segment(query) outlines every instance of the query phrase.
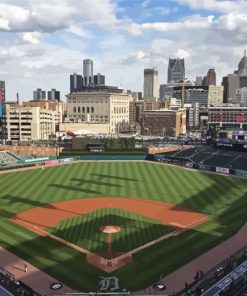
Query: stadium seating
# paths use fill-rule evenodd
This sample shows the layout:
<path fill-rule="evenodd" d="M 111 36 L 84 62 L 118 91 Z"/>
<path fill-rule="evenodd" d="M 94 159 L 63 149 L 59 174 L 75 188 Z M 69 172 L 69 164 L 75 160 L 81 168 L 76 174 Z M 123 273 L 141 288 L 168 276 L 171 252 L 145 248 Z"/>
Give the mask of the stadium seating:
<path fill-rule="evenodd" d="M 203 164 L 208 165 L 219 167 L 226 167 L 227 163 L 228 163 L 232 160 L 232 156 L 231 155 L 221 154 L 216 153 L 214 154 L 213 154 L 208 158 L 203 161 Z"/>
<path fill-rule="evenodd" d="M 168 155 L 175 158 L 178 157 L 182 158 L 191 159 L 195 163 L 200 165 L 200 164 L 217 167 L 222 167 L 235 169 L 242 170 L 247 170 L 247 155 L 245 152 L 241 152 L 222 150 L 207 146 L 201 146 L 191 149 L 175 151 L 161 153 L 164 155 Z"/>
<path fill-rule="evenodd" d="M 247 157 L 239 156 L 241 157 L 239 157 L 232 161 L 234 162 L 231 163 L 231 167 L 236 169 L 243 170 L 247 170 Z"/>
<path fill-rule="evenodd" d="M 189 158 L 194 154 L 196 153 L 196 149 L 190 149 L 186 150 L 182 150 L 176 153 L 174 153 L 174 156 L 181 157 Z"/>
<path fill-rule="evenodd" d="M 13 163 L 17 161 L 17 158 L 11 155 L 7 152 L 0 152 L 0 163 L 4 164 Z"/>
<path fill-rule="evenodd" d="M 21 160 L 33 159 L 34 157 L 32 155 L 18 152 L 18 153 L 14 151 L 9 152 L 7 153 L 15 157 L 16 159 Z"/>
<path fill-rule="evenodd" d="M 199 164 L 209 157 L 210 157 L 211 153 L 209 152 L 198 152 L 194 154 L 191 157 L 191 159 L 195 162 Z"/>
<path fill-rule="evenodd" d="M 34 157 L 28 154 L 23 153 L 19 153 L 12 151 L 0 151 L 0 165 L 9 165 L 14 164 L 21 160 L 33 159 Z"/>

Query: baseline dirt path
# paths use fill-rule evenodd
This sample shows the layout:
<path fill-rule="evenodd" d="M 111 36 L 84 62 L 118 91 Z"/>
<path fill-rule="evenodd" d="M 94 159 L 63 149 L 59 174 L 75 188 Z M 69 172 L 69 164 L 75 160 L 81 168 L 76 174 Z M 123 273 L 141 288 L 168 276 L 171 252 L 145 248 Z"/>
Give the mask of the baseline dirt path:
<path fill-rule="evenodd" d="M 43 229 L 56 226 L 61 220 L 65 220 L 78 215 L 85 214 L 89 212 L 104 208 L 119 208 L 131 212 L 146 216 L 160 221 L 164 224 L 178 228 L 187 228 L 185 229 L 193 228 L 198 225 L 207 221 L 208 217 L 200 213 L 189 210 L 169 203 L 151 200 L 126 198 L 114 198 L 100 197 L 98 198 L 88 198 L 64 201 L 54 203 L 31 209 L 20 213 L 13 217 L 12 219 L 18 223 L 18 220 L 25 222 Z"/>
<path fill-rule="evenodd" d="M 0 248 L 0 265 L 9 272 L 14 275 L 17 279 L 22 281 L 29 286 L 42 295 L 52 296 L 56 295 L 77 292 L 65 286 L 60 290 L 56 292 L 50 289 L 50 284 L 58 281 L 52 277 L 38 269 L 32 265 L 25 261 L 24 261 L 8 251 L 1 247 Z M 24 265 L 27 264 L 28 268 L 26 273 L 24 270 Z"/>

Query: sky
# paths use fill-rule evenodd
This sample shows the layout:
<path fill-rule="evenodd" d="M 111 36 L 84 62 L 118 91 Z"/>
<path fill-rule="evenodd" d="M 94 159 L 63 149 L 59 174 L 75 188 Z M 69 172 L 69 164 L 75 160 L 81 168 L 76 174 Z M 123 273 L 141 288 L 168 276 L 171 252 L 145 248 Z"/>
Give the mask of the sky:
<path fill-rule="evenodd" d="M 22 101 L 32 99 L 32 91 L 38 88 L 46 90 L 53 88 L 61 91 L 61 98 L 65 101 L 65 94 L 69 94 L 69 75 L 74 73 L 82 74 L 83 60 L 88 58 L 94 60 L 94 73 L 100 73 L 106 75 L 106 84 L 122 87 L 134 91 L 143 91 L 143 72 L 144 68 L 156 67 L 159 72 L 159 84 L 165 84 L 167 79 L 167 68 L 169 58 L 185 58 L 186 77 L 194 81 L 196 76 L 204 76 L 209 68 L 215 68 L 219 85 L 223 76 L 235 70 L 247 47 L 247 0 L 0 0 L 0 80 L 6 81 L 6 100 L 15 100 L 18 92 Z"/>

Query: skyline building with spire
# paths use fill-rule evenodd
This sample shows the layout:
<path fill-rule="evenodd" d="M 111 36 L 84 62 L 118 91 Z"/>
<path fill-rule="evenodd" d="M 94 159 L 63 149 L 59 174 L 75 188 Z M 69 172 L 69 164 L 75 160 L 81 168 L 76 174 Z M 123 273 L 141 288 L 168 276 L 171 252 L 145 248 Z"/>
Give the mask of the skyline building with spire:
<path fill-rule="evenodd" d="M 247 87 L 247 63 L 246 48 L 244 51 L 244 55 L 242 59 L 240 61 L 238 66 L 239 82 L 240 88 Z"/>
<path fill-rule="evenodd" d="M 207 75 L 207 86 L 212 85 L 216 85 L 216 73 L 214 68 L 212 68 L 208 70 Z"/>

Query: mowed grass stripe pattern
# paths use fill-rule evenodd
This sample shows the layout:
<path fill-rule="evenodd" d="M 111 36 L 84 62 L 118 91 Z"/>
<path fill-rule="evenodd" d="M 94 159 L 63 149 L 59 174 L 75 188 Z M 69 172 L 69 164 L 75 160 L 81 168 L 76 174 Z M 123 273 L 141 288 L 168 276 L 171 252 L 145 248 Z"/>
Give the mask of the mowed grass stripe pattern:
<path fill-rule="evenodd" d="M 112 240 L 113 252 L 126 252 L 132 250 L 149 242 L 173 231 L 173 228 L 161 224 L 161 222 L 144 216 L 124 211 L 120 209 L 110 208 L 106 208 L 99 210 L 65 220 L 61 221 L 55 228 L 48 229 L 49 232 L 63 239 L 93 252 L 107 252 L 107 234 L 103 233 L 99 230 L 102 226 L 111 225 L 116 225 L 121 227 L 121 231 L 112 236 Z"/>
<path fill-rule="evenodd" d="M 200 211 L 206 214 L 211 214 L 221 207 L 224 202 L 231 202 L 238 199 L 239 195 L 245 193 L 244 181 L 196 172 L 185 172 L 182 168 L 159 166 L 154 164 L 138 163 L 93 163 L 87 162 L 87 163 L 62 166 L 49 168 L 44 170 L 32 171 L 2 175 L 0 177 L 0 184 L 2 189 L 0 195 L 2 204 L 11 202 L 11 209 L 17 213 L 28 208 L 35 206 L 67 199 L 101 196 L 132 197 L 160 200 L 167 201 L 173 203 L 182 203 L 189 208 Z"/>
<path fill-rule="evenodd" d="M 210 221 L 176 238 L 171 238 L 136 255 L 132 264 L 125 267 L 113 274 L 120 278 L 121 287 L 133 290 L 144 288 L 153 282 L 158 280 L 161 273 L 165 275 L 204 252 L 236 232 L 247 220 L 247 181 L 197 172 L 187 171 L 181 168 L 141 162 L 87 162 L 81 163 L 30 171 L 0 175 L 0 244 L 19 256 L 27 260 L 51 275 L 76 289 L 83 291 L 97 290 L 100 276 L 105 275 L 103 272 L 85 263 L 85 256 L 51 239 L 41 237 L 10 222 L 8 218 L 17 213 L 33 207 L 64 200 L 93 197 L 130 197 L 166 201 L 192 210 L 201 212 L 210 216 Z M 79 227 L 74 233 L 66 233 L 74 241 L 85 233 L 86 237 L 90 236 L 90 227 L 85 232 Z M 133 239 L 143 241 L 147 235 L 141 232 L 137 235 L 133 235 Z M 74 228 L 81 221 L 80 220 L 71 221 L 69 227 Z M 97 248 L 97 236 L 95 241 L 88 242 L 91 248 Z M 33 238 L 32 241 L 16 233 L 21 232 Z M 121 236 L 118 243 L 122 245 L 124 240 Z M 195 233 L 198 234 L 190 240 L 189 237 Z M 66 230 L 66 225 L 62 225 L 62 230 Z M 132 280 L 135 273 L 135 281 Z"/>

